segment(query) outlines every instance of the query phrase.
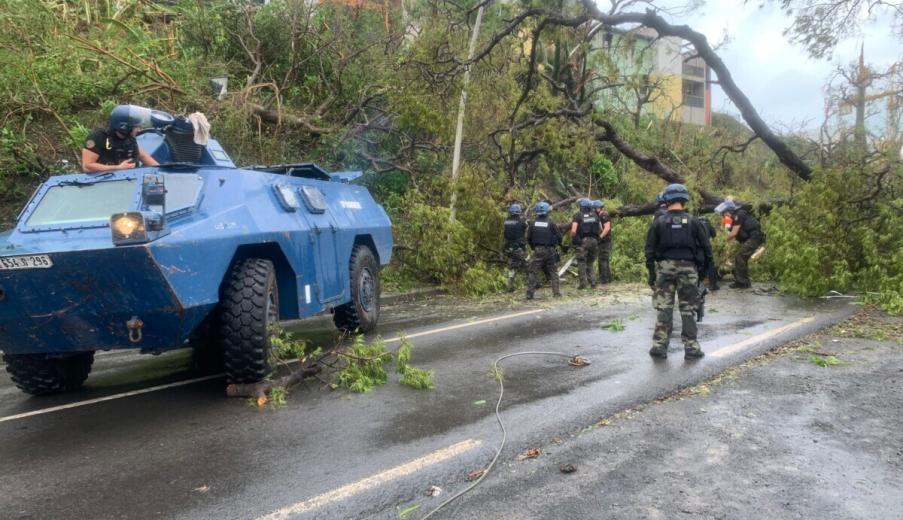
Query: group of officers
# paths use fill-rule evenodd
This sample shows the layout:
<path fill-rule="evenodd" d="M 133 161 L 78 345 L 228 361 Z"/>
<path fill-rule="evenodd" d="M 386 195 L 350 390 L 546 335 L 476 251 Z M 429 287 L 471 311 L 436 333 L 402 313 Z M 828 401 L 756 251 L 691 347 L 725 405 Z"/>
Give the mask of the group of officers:
<path fill-rule="evenodd" d="M 524 219 L 523 208 L 518 204 L 511 204 L 508 209 L 509 214 L 504 224 L 505 252 L 508 268 L 508 292 L 514 291 L 516 273 L 527 271 L 527 300 L 533 299 L 534 292 L 539 285 L 540 273 L 544 273 L 550 282 L 554 297 L 561 297 L 557 268 L 560 259 L 556 248 L 562 245 L 563 233 L 559 226 L 548 218 L 552 206 L 543 200 L 534 207 L 535 219 L 529 222 Z M 604 284 L 612 281 L 609 262 L 612 248 L 611 229 L 611 218 L 605 210 L 605 201 L 582 198 L 578 202 L 580 210 L 574 217 L 567 232 L 577 251 L 580 284 L 578 288 L 596 287 L 595 264 L 598 259 L 598 282 Z M 528 263 L 527 257 L 527 245 L 533 251 Z"/>
<path fill-rule="evenodd" d="M 681 333 L 686 359 L 697 359 L 705 356 L 697 339 L 697 321 L 702 318 L 706 292 L 718 289 L 717 276 L 711 245 L 715 230 L 708 220 L 691 215 L 685 210 L 691 196 L 683 184 L 670 184 L 658 197 L 658 209 L 647 233 L 645 254 L 650 286 L 653 290 L 653 306 L 658 313 L 649 355 L 655 358 L 666 358 L 673 325 L 674 300 L 676 296 L 682 324 Z M 526 299 L 531 300 L 540 284 L 540 272 L 548 277 L 554 297 L 560 297 L 558 266 L 558 249 L 562 244 L 564 233 L 549 217 L 551 205 L 543 200 L 534 206 L 535 220 L 526 221 L 520 204 L 510 204 L 504 226 L 505 250 L 508 267 L 508 292 L 514 291 L 516 272 L 527 270 Z M 612 281 L 609 263 L 612 249 L 611 217 L 605 210 L 604 201 L 583 198 L 578 201 L 580 209 L 566 229 L 577 252 L 580 289 L 596 286 L 594 263 L 598 260 L 598 282 L 604 284 Z M 736 240 L 742 244 L 735 258 L 733 289 L 749 289 L 748 262 L 753 253 L 764 243 L 765 236 L 757 220 L 731 200 L 726 200 L 714 209 L 722 216 L 728 230 L 728 240 Z M 708 287 L 701 281 L 706 278 L 710 281 Z M 527 245 L 533 254 L 527 258 Z"/>

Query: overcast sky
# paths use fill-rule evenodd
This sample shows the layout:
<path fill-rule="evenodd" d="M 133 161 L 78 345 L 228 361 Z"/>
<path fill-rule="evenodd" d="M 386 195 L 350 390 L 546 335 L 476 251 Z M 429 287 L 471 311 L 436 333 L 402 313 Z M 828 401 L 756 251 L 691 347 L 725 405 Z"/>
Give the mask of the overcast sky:
<path fill-rule="evenodd" d="M 903 45 L 893 37 L 889 24 L 880 22 L 870 25 L 862 37 L 855 37 L 841 43 L 835 52 L 832 60 L 815 60 L 808 57 L 802 46 L 790 44 L 781 33 L 791 22 L 778 8 L 768 2 L 763 9 L 757 6 L 760 2 L 754 0 L 748 3 L 741 0 L 708 0 L 702 7 L 687 15 L 671 17 L 671 21 L 686 24 L 705 34 L 711 43 L 722 41 L 725 30 L 732 41 L 718 52 L 738 84 L 767 122 L 781 126 L 798 127 L 803 124 L 808 128 L 819 126 L 824 108 L 823 87 L 837 64 L 858 61 L 859 45 L 864 41 L 866 62 L 885 66 L 903 57 Z M 713 86 L 713 111 L 738 112 L 719 88 Z M 674 5 L 679 2 L 666 1 L 661 3 Z"/>

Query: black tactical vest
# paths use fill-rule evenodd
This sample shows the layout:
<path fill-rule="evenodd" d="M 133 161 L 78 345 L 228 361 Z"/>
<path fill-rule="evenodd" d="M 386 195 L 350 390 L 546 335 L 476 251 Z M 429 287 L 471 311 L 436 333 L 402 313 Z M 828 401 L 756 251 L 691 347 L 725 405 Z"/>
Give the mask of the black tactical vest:
<path fill-rule="evenodd" d="M 554 223 L 548 220 L 535 220 L 531 226 L 531 244 L 534 246 L 557 246 L 557 241 L 551 227 L 555 225 Z"/>
<path fill-rule="evenodd" d="M 597 238 L 601 232 L 601 229 L 598 216 L 592 212 L 584 213 L 579 214 L 577 224 L 578 222 L 578 234 L 580 238 L 593 237 Z"/>
<path fill-rule="evenodd" d="M 516 218 L 510 218 L 504 221 L 504 236 L 506 243 L 524 243 L 524 234 L 526 230 L 526 224 L 522 219 Z"/>
<path fill-rule="evenodd" d="M 738 215 L 739 217 L 742 211 L 743 216 L 739 226 L 741 226 L 740 231 L 737 236 L 739 242 L 745 242 L 751 238 L 756 238 L 764 241 L 764 233 L 758 220 L 749 213 L 744 210 L 739 210 Z"/>
<path fill-rule="evenodd" d="M 697 246 L 693 231 L 694 217 L 685 212 L 669 212 L 655 219 L 656 233 L 658 238 L 656 250 L 656 257 L 661 259 L 697 261 L 696 256 Z"/>

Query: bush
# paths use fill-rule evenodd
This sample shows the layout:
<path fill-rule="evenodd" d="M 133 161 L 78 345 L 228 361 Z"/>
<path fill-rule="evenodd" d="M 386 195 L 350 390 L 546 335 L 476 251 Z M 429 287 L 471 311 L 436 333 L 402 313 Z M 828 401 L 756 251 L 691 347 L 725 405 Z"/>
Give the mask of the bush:
<path fill-rule="evenodd" d="M 837 168 L 817 172 L 813 180 L 802 187 L 792 206 L 777 208 L 763 222 L 767 235 L 768 252 L 765 257 L 767 268 L 784 290 L 804 296 L 822 296 L 831 290 L 856 292 L 890 312 L 903 313 L 903 235 L 899 231 L 903 226 L 903 218 L 897 201 L 872 190 L 868 176 Z M 864 201 L 870 193 L 876 196 Z"/>

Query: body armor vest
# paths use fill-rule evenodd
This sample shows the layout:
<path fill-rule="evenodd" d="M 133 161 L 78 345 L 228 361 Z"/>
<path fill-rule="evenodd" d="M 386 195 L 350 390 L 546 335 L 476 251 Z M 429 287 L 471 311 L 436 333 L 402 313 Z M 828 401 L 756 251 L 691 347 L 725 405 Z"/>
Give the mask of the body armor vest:
<path fill-rule="evenodd" d="M 601 231 L 599 220 L 596 214 L 591 212 L 587 213 L 581 213 L 578 219 L 578 234 L 580 238 L 593 237 L 598 238 Z"/>

